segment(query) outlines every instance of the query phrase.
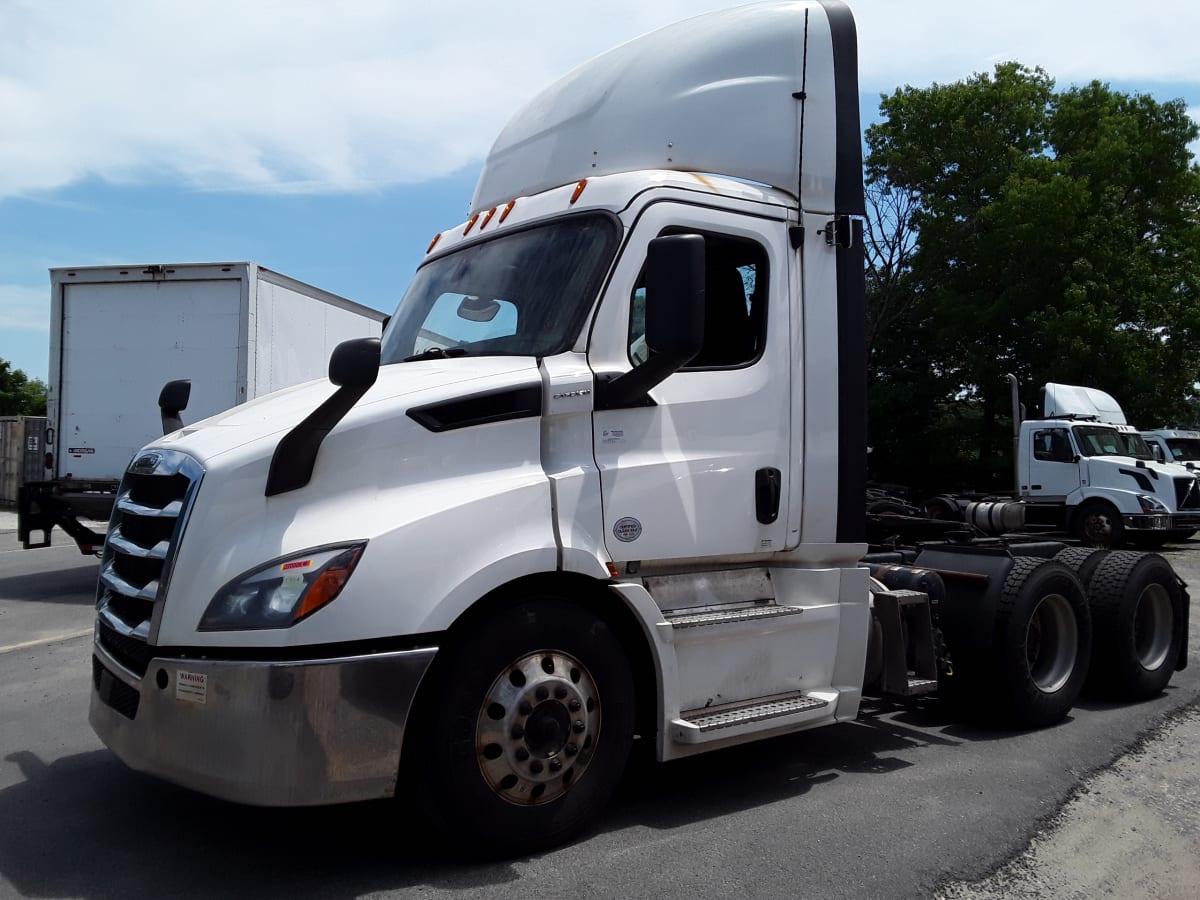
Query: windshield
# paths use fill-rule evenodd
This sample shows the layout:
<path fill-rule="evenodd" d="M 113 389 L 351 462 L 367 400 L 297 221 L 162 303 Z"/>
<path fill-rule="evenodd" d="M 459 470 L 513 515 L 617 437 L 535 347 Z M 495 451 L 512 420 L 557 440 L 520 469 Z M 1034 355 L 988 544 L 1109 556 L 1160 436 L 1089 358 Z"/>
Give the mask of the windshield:
<path fill-rule="evenodd" d="M 603 214 L 587 214 L 559 220 L 469 246 L 432 261 L 418 269 L 385 334 L 381 355 L 382 365 L 416 359 L 471 355 L 547 356 L 570 348 L 598 291 L 616 248 L 619 230 L 615 219 Z"/>
<path fill-rule="evenodd" d="M 1074 426 L 1073 431 L 1077 444 L 1083 456 L 1124 456 L 1128 455 L 1125 436 L 1110 427 L 1088 425 L 1086 426 Z"/>
<path fill-rule="evenodd" d="M 1166 439 L 1166 443 L 1173 459 L 1180 462 L 1200 461 L 1200 439 L 1176 439 Z"/>
<path fill-rule="evenodd" d="M 1125 446 L 1124 455 L 1138 459 L 1149 460 L 1155 460 L 1154 455 L 1148 444 L 1139 434 L 1130 432 L 1118 433 Z"/>

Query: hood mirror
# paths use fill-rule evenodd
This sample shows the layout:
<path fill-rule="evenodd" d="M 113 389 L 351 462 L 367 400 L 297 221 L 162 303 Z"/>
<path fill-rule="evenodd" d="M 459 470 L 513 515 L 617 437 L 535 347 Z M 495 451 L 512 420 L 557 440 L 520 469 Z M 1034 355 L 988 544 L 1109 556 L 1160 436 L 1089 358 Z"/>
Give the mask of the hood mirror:
<path fill-rule="evenodd" d="M 191 385 L 190 380 L 184 379 L 167 382 L 161 390 L 158 399 L 158 403 L 164 436 L 184 427 L 180 414 L 188 406 Z"/>
<path fill-rule="evenodd" d="M 380 364 L 380 338 L 362 338 L 342 342 L 335 348 L 330 360 L 328 375 L 330 381 L 340 387 L 370 387 L 376 381 Z"/>

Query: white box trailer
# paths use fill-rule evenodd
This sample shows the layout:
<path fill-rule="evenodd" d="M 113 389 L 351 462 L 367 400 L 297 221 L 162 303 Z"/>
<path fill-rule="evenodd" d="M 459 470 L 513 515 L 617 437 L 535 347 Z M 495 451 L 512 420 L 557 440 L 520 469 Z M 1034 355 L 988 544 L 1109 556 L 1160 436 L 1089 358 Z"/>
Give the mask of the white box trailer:
<path fill-rule="evenodd" d="M 165 382 L 184 379 L 192 382 L 186 420 L 192 423 L 273 391 L 324 376 L 332 348 L 348 338 L 379 337 L 386 314 L 250 262 L 56 268 L 51 270 L 51 325 L 47 415 L 49 420 L 47 480 L 30 489 L 20 533 L 25 547 L 48 545 L 54 523 L 71 530 L 61 516 L 105 518 L 120 478 L 135 451 L 163 433 L 157 399 Z M 72 534 L 86 553 L 98 545 L 93 534 Z M 41 542 L 29 542 L 29 531 L 43 531 Z"/>

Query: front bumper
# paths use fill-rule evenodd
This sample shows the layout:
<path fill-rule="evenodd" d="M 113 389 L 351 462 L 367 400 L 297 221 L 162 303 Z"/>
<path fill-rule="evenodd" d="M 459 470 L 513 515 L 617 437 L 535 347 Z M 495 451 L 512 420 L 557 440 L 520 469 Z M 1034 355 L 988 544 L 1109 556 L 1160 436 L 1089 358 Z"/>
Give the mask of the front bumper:
<path fill-rule="evenodd" d="M 1122 515 L 1123 520 L 1126 528 L 1138 531 L 1155 531 L 1193 529 L 1200 529 L 1200 513 L 1190 513 Z"/>
<path fill-rule="evenodd" d="M 237 802 L 265 806 L 316 805 L 386 797 L 394 794 L 406 721 L 418 687 L 438 648 L 433 647 L 355 656 L 298 661 L 239 661 L 154 658 L 142 679 L 116 662 L 97 641 L 94 645 L 93 678 L 89 722 L 102 741 L 130 767 L 203 793 Z"/>

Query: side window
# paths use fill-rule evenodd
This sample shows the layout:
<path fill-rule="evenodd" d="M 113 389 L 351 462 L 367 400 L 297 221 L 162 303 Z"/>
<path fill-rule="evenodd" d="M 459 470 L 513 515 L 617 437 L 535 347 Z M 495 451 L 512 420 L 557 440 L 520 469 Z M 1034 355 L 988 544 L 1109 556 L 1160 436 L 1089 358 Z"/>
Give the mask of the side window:
<path fill-rule="evenodd" d="M 768 293 L 767 259 L 765 249 L 754 241 L 703 232 L 706 243 L 706 295 L 704 341 L 701 351 L 684 369 L 733 368 L 751 364 L 760 357 L 765 340 L 766 308 Z M 631 361 L 637 364 L 645 361 L 649 354 L 645 339 L 645 287 L 643 276 L 635 287 L 631 300 L 631 314 L 628 346 Z"/>
<path fill-rule="evenodd" d="M 1068 437 L 1064 429 L 1047 429 L 1033 432 L 1034 459 L 1046 461 L 1071 462 L 1073 458 L 1071 451 Z"/>
<path fill-rule="evenodd" d="M 518 314 L 514 304 L 506 300 L 485 300 L 478 297 L 456 293 L 446 293 L 439 296 L 433 304 L 419 330 L 415 343 L 414 352 L 419 353 L 434 347 L 443 349 L 511 337 L 516 333 Z"/>

